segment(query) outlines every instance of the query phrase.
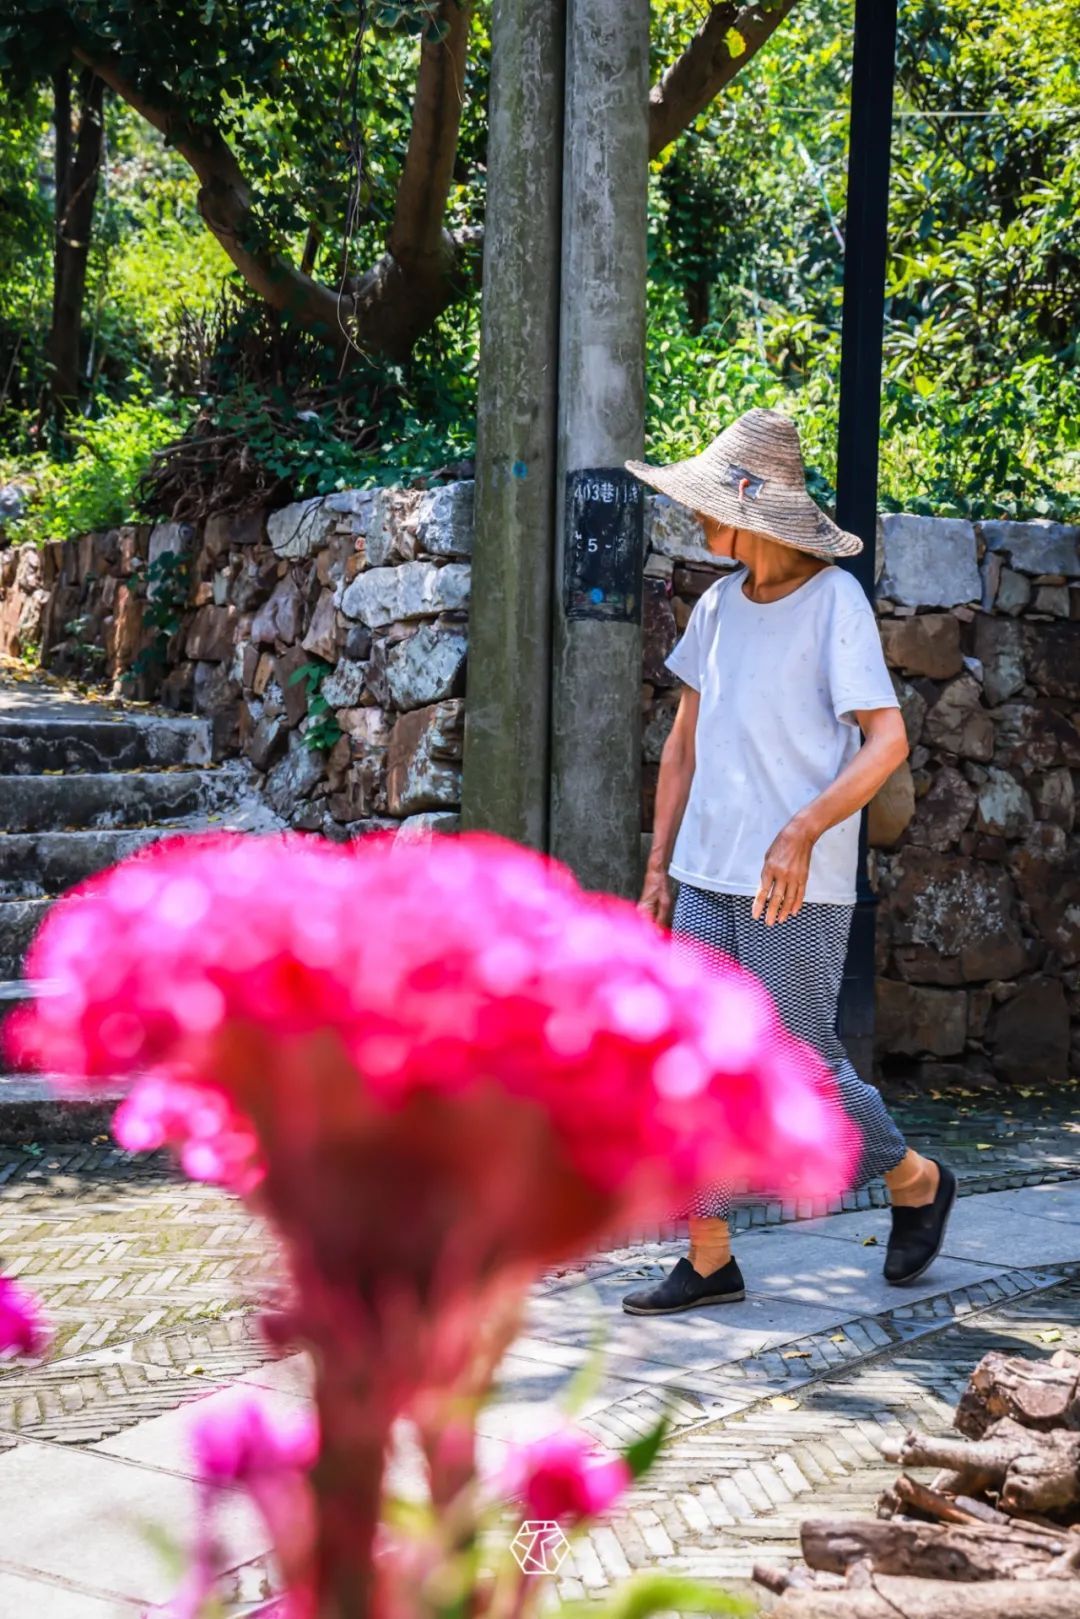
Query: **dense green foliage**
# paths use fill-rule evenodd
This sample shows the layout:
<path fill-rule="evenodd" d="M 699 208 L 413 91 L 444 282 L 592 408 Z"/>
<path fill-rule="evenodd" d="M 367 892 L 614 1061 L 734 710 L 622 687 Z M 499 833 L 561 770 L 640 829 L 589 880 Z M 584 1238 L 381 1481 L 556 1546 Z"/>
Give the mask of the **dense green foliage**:
<path fill-rule="evenodd" d="M 120 521 L 140 495 L 133 480 L 96 479 L 97 501 L 81 468 L 102 447 L 96 417 L 123 429 L 124 449 L 113 460 L 146 471 L 153 451 L 194 413 L 218 437 L 229 434 L 259 465 L 250 488 L 302 493 L 364 480 L 411 477 L 471 448 L 478 341 L 478 301 L 454 306 L 400 369 L 354 354 L 343 368 L 339 352 L 278 320 L 240 286 L 225 254 L 200 220 L 194 175 L 172 144 L 113 93 L 106 98 L 106 179 L 96 212 L 85 311 L 86 422 L 59 434 L 44 405 L 52 274 L 52 107 L 47 75 L 81 43 L 118 42 L 120 67 L 136 86 L 188 123 L 204 123 L 228 141 L 251 189 L 253 233 L 332 285 L 371 266 L 385 246 L 409 136 L 419 34 L 435 37 L 433 0 L 371 6 L 343 2 L 313 10 L 287 0 L 260 0 L 254 7 L 205 3 L 129 8 L 124 0 L 35 0 L 29 6 L 0 3 L 0 64 L 9 84 L 32 82 L 34 90 L 0 128 L 0 198 L 19 231 L 0 247 L 0 410 L 0 475 L 32 482 L 35 533 L 50 532 L 71 513 L 96 526 Z M 457 169 L 446 222 L 453 228 L 482 223 L 487 40 L 482 17 L 474 26 Z M 59 502 L 58 481 L 70 475 L 78 489 L 65 509 Z M 174 399 L 163 424 L 140 401 Z M 221 492 L 243 496 L 234 465 Z M 131 435 L 142 425 L 144 454 L 130 457 Z"/>
<path fill-rule="evenodd" d="M 1080 98 L 1074 81 L 1080 34 L 1068 4 L 1033 7 L 938 0 L 904 10 L 893 158 L 882 460 L 882 503 L 927 509 L 979 511 L 1064 509 L 1080 492 L 1076 335 L 1080 322 L 1080 278 L 1067 227 L 1080 195 Z M 843 227 L 846 55 L 835 47 L 843 29 L 813 26 L 813 10 L 798 8 L 758 74 L 741 78 L 657 177 L 660 225 L 654 232 L 656 322 L 680 353 L 663 385 L 663 421 L 656 430 L 665 453 L 690 447 L 700 433 L 699 364 L 709 366 L 710 418 L 753 398 L 789 398 L 816 464 L 827 477 L 832 471 L 843 259 L 832 225 Z M 687 311 L 676 339 L 669 305 L 673 288 L 684 291 Z M 693 278 L 704 261 L 710 286 L 705 312 Z M 818 7 L 842 23 L 851 6 Z M 737 249 L 714 254 L 716 239 Z"/>
<path fill-rule="evenodd" d="M 1074 228 L 1080 201 L 1080 12 L 1070 0 L 927 0 L 902 6 L 892 173 L 883 402 L 881 493 L 884 506 L 971 513 L 1073 511 L 1080 505 L 1080 260 Z M 753 402 L 783 402 L 798 416 L 810 457 L 825 480 L 833 475 L 843 267 L 843 229 L 851 0 L 820 0 L 797 7 L 774 41 L 655 169 L 652 227 L 652 453 L 686 453 L 720 420 Z"/>
<path fill-rule="evenodd" d="M 80 37 L 116 37 L 135 80 L 169 91 L 188 118 L 211 119 L 233 148 L 253 192 L 253 230 L 332 286 L 372 265 L 385 246 L 408 141 L 419 32 L 430 27 L 434 0 L 364 7 L 349 1 L 311 9 L 289 0 L 233 5 L 191 0 L 167 8 L 129 7 L 124 0 L 0 0 L 0 69 L 30 88 L 0 110 L 0 476 L 18 476 L 39 491 L 28 530 L 40 535 L 119 522 L 138 506 L 166 514 L 192 482 L 189 461 L 138 492 L 138 477 L 185 423 L 208 445 L 198 498 L 226 503 L 269 491 L 283 498 L 366 482 L 408 480 L 470 454 L 477 373 L 479 293 L 454 304 L 400 366 L 338 351 L 292 329 L 245 292 L 200 217 L 191 169 L 162 136 L 112 93 L 106 99 L 106 178 L 96 209 L 84 317 L 85 414 L 61 434 L 43 409 L 51 296 L 51 96 L 48 71 Z M 1080 506 L 1080 255 L 1074 242 L 1080 195 L 1080 8 L 1065 0 L 904 0 L 893 155 L 882 453 L 882 502 L 887 505 L 972 513 L 1074 511 Z M 654 167 L 651 181 L 648 452 L 656 458 L 689 452 L 750 404 L 780 401 L 797 416 L 822 491 L 834 472 L 852 0 L 801 0 L 771 41 Z M 448 223 L 455 229 L 483 221 L 488 45 L 484 5 L 475 17 Z M 675 56 L 699 18 L 685 0 L 654 2 L 655 74 Z"/>

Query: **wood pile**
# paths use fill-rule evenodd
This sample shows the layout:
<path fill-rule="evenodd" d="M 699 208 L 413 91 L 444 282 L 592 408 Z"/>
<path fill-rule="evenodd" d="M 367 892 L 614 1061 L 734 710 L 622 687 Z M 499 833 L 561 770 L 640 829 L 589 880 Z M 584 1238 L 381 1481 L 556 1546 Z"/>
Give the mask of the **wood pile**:
<path fill-rule="evenodd" d="M 755 1568 L 756 1581 L 779 1596 L 772 1619 L 1080 1619 L 1080 1356 L 1061 1351 L 1048 1361 L 1034 1362 L 996 1352 L 986 1355 L 972 1375 L 953 1420 L 959 1436 L 932 1437 L 912 1430 L 887 1456 L 905 1468 L 938 1468 L 930 1485 L 903 1473 L 879 1500 L 877 1520 L 833 1519 L 804 1521 L 800 1534 L 806 1568 L 787 1572 Z"/>

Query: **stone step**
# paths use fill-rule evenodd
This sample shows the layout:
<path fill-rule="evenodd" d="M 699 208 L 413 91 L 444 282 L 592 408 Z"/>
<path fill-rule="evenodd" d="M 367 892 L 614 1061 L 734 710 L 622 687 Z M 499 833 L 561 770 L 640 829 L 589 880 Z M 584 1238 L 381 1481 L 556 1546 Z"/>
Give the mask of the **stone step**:
<path fill-rule="evenodd" d="M 181 825 L 127 830 L 97 829 L 59 832 L 13 833 L 0 835 L 0 901 L 25 901 L 58 894 L 145 848 L 162 837 L 184 830 Z"/>
<path fill-rule="evenodd" d="M 47 897 L 32 900 L 0 902 L 0 979 L 10 983 L 20 979 L 25 954 L 36 931 L 53 901 Z M 5 1002 L 5 1010 L 12 1004 L 10 1000 Z"/>
<path fill-rule="evenodd" d="M 246 771 L 227 765 L 216 772 L 194 772 L 138 777 L 143 781 L 181 782 L 201 773 L 211 777 L 213 793 L 201 813 L 171 822 L 131 829 L 93 829 L 32 834 L 0 833 L 0 981 L 20 979 L 26 949 L 50 905 L 56 902 L 56 896 L 93 873 L 168 836 L 237 830 L 253 834 L 281 833 L 284 825 L 251 789 Z M 46 892 L 11 894 L 8 885 L 30 884 L 38 876 Z M 48 781 L 122 780 L 118 778 L 43 778 Z M 0 784 L 0 802 L 14 778 Z M 0 1014 L 2 1018 L 4 994 L 0 992 Z M 7 993 L 9 998 L 17 993 L 13 986 Z"/>
<path fill-rule="evenodd" d="M 153 772 L 124 772 L 63 775 L 15 775 L 0 779 L 0 830 L 15 833 L 93 828 L 136 829 L 165 820 L 211 812 L 227 805 L 235 795 L 235 778 L 227 771 L 182 769 Z"/>
<path fill-rule="evenodd" d="M 109 1134 L 112 1116 L 122 1093 L 118 1086 L 111 1094 L 86 1096 L 66 1092 L 46 1076 L 0 1072 L 0 1132 L 6 1146 L 31 1141 L 90 1141 L 96 1136 Z"/>
<path fill-rule="evenodd" d="M 80 715 L 70 706 L 56 713 L 0 713 L 0 775 L 38 775 L 46 771 L 85 772 L 121 771 L 181 765 L 201 766 L 211 763 L 210 727 L 205 720 L 182 716 L 118 714 L 112 717 L 98 716 L 88 703 L 89 714 Z"/>

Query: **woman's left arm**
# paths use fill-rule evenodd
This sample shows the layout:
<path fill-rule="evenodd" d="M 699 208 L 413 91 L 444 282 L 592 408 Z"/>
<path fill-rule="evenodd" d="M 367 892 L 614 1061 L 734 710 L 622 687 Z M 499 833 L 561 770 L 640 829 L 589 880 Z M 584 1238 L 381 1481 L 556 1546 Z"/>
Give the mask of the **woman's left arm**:
<path fill-rule="evenodd" d="M 862 747 L 829 787 L 794 816 L 775 838 L 766 855 L 759 891 L 754 901 L 752 915 L 770 926 L 798 913 L 803 905 L 813 847 L 824 832 L 863 809 L 910 752 L 904 722 L 899 709 L 884 708 L 855 712 L 865 740 Z"/>

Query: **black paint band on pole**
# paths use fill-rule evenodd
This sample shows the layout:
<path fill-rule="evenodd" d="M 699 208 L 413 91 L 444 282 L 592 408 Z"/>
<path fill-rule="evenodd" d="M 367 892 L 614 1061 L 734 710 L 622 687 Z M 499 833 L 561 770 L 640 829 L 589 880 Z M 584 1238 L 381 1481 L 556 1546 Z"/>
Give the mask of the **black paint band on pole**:
<path fill-rule="evenodd" d="M 564 609 L 568 620 L 593 619 L 641 624 L 642 618 L 642 574 L 644 563 L 644 511 L 643 488 L 639 480 L 622 468 L 600 468 L 569 472 L 566 481 L 566 521 L 564 553 Z"/>
<path fill-rule="evenodd" d="M 878 471 L 890 156 L 897 28 L 897 0 L 856 0 L 852 75 L 839 406 L 836 519 L 843 529 L 856 533 L 865 542 L 862 554 L 847 564 L 873 602 L 875 592 Z M 873 1063 L 875 951 L 874 900 L 867 874 L 866 818 L 864 813 L 860 843 L 859 890 L 840 1001 L 839 1029 L 857 1069 L 869 1079 Z"/>

